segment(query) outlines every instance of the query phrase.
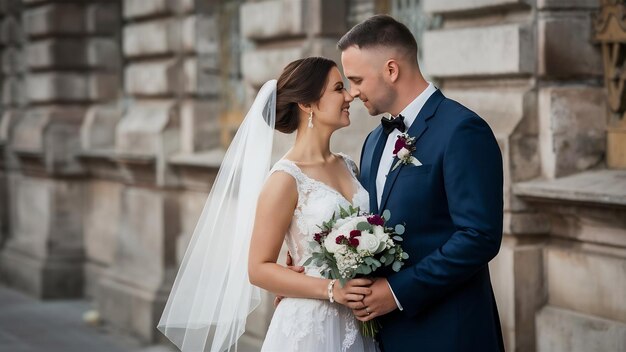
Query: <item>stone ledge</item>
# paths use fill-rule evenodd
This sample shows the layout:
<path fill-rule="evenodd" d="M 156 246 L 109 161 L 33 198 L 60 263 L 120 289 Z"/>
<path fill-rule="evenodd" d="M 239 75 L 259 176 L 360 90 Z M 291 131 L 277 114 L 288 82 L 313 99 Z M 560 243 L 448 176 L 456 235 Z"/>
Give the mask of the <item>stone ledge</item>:
<path fill-rule="evenodd" d="M 620 322 L 603 319 L 563 309 L 547 306 L 536 314 L 537 330 L 537 352 L 578 352 L 623 351 L 626 346 L 626 325 Z"/>
<path fill-rule="evenodd" d="M 154 155 L 135 153 L 123 153 L 117 152 L 112 149 L 93 149 L 89 150 L 81 151 L 78 156 L 82 159 L 101 159 L 114 162 L 118 162 L 128 164 L 147 165 L 152 164 L 156 162 L 156 158 Z"/>
<path fill-rule="evenodd" d="M 176 154 L 171 156 L 168 160 L 169 163 L 175 166 L 182 167 L 188 166 L 192 167 L 207 168 L 219 168 L 225 156 L 226 151 L 220 148 L 203 152 L 199 152 L 191 154 Z"/>
<path fill-rule="evenodd" d="M 574 175 L 553 180 L 537 180 L 515 184 L 513 188 L 515 195 L 524 198 L 532 199 L 540 201 L 567 201 L 577 203 L 583 203 L 607 206 L 611 206 L 626 207 L 626 170 L 595 170 L 581 173 Z"/>
<path fill-rule="evenodd" d="M 428 13 L 445 14 L 468 13 L 507 9 L 512 8 L 529 8 L 532 6 L 528 0 L 475 0 L 471 1 L 463 0 L 449 0 L 445 1 L 437 0 L 425 0 L 423 3 L 424 11 Z"/>

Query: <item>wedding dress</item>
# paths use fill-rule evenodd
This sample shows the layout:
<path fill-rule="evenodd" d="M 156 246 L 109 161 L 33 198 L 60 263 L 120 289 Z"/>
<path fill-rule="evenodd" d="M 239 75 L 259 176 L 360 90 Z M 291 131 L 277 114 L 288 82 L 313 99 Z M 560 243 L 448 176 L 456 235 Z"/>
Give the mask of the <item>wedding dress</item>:
<path fill-rule="evenodd" d="M 274 314 L 261 351 L 275 352 L 292 351 L 312 352 L 331 351 L 351 352 L 378 351 L 373 339 L 360 335 L 358 322 L 350 309 L 342 305 L 325 300 L 294 298 L 284 298 L 277 307 Z M 298 201 L 285 241 L 292 256 L 294 265 L 300 266 L 311 256 L 309 243 L 313 238 L 313 234 L 319 231 L 318 225 L 331 218 L 334 212 L 338 212 L 340 206 L 346 209 L 350 204 L 365 212 L 369 211 L 369 200 L 367 192 L 356 179 L 356 165 L 347 155 L 340 154 L 352 176 L 355 193 L 350 201 L 337 191 L 326 184 L 309 177 L 293 162 L 283 159 L 276 163 L 270 172 L 286 172 L 295 179 L 298 193 Z M 318 267 L 312 265 L 305 268 L 305 275 L 321 277 Z"/>

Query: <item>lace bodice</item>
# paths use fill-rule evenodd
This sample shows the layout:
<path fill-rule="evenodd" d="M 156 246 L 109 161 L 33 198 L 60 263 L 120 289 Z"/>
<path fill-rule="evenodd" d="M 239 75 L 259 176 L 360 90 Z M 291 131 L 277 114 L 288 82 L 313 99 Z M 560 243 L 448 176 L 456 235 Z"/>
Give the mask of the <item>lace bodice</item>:
<path fill-rule="evenodd" d="M 357 167 L 353 160 L 343 153 L 338 153 L 344 161 L 352 176 L 355 192 L 351 200 L 347 200 L 341 193 L 322 182 L 307 176 L 294 162 L 284 159 L 279 160 L 270 172 L 282 171 L 288 173 L 296 180 L 298 195 L 298 202 L 289 228 L 285 238 L 286 243 L 294 261 L 294 265 L 300 265 L 310 257 L 310 249 L 309 242 L 313 240 L 313 235 L 320 230 L 318 226 L 332 217 L 333 212 L 339 212 L 339 206 L 346 208 L 350 205 L 358 207 L 364 212 L 369 212 L 369 197 L 367 192 L 357 180 Z M 306 268 L 306 274 L 318 276 L 316 272 L 317 267 Z"/>

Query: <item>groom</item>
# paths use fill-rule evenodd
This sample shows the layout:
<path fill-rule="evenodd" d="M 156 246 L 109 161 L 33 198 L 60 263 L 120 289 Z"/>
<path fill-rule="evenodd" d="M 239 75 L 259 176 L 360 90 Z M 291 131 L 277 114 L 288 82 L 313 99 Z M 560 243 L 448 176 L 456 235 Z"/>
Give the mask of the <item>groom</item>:
<path fill-rule="evenodd" d="M 350 82 L 350 94 L 362 100 L 370 115 L 389 113 L 391 118 L 385 120 L 367 136 L 362 149 L 360 181 L 370 194 L 370 211 L 380 213 L 387 208 L 391 213 L 391 224 L 404 223 L 406 228 L 402 247 L 411 256 L 400 272 L 387 272 L 372 284 L 372 294 L 357 302 L 350 303 L 354 313 L 363 322 L 377 317 L 382 326 L 378 339 L 384 352 L 407 351 L 504 351 L 501 329 L 487 263 L 498 254 L 502 238 L 503 204 L 503 170 L 501 153 L 491 129 L 483 119 L 459 103 L 449 99 L 423 77 L 418 66 L 416 41 L 406 26 L 385 15 L 376 15 L 355 26 L 338 41 L 344 73 Z M 414 163 L 404 162 L 394 155 L 398 136 L 403 132 L 414 139 Z"/>

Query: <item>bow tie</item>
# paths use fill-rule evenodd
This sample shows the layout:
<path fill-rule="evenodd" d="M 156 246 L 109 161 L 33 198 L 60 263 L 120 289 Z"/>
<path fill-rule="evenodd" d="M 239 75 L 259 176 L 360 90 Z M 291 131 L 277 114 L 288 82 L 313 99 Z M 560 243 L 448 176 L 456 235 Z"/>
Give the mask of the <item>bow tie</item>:
<path fill-rule="evenodd" d="M 388 136 L 394 129 L 398 129 L 401 132 L 405 132 L 406 128 L 405 124 L 404 123 L 404 116 L 400 115 L 396 116 L 398 117 L 391 119 L 386 118 L 388 117 L 383 117 L 381 120 L 383 130 Z"/>

